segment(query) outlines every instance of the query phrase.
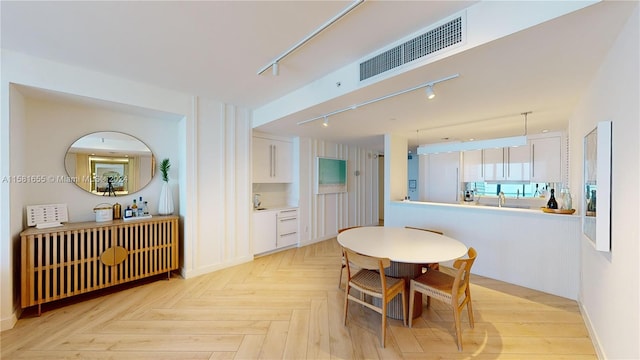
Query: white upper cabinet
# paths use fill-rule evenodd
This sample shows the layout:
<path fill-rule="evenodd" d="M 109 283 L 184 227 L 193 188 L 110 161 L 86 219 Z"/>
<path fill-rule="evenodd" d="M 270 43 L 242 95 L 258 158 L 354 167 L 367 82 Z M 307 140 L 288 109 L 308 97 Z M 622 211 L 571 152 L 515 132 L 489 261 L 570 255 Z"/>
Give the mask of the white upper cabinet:
<path fill-rule="evenodd" d="M 562 138 L 559 136 L 552 136 L 554 137 L 537 138 L 529 140 L 531 151 L 531 182 L 562 182 L 561 170 L 562 156 L 562 146 L 561 148 Z"/>
<path fill-rule="evenodd" d="M 253 136 L 253 183 L 291 183 L 293 180 L 292 172 L 293 148 L 292 142 L 288 141 L 272 139 L 263 137 Z"/>
<path fill-rule="evenodd" d="M 464 165 L 463 172 L 464 170 L 463 179 L 464 182 L 484 182 L 483 155 L 483 150 L 473 150 L 471 151 L 463 151 L 463 163 Z"/>
<path fill-rule="evenodd" d="M 483 166 L 484 172 L 484 181 L 529 181 L 530 163 L 529 148 L 526 144 L 524 146 L 487 149 L 483 149 L 484 157 L 483 155 L 484 162 Z"/>
<path fill-rule="evenodd" d="M 464 160 L 464 182 L 493 181 L 529 181 L 530 177 L 530 153 L 529 146 L 524 145 L 516 147 L 494 148 L 481 150 L 465 151 L 463 156 Z"/>
<path fill-rule="evenodd" d="M 530 181 L 530 148 L 527 144 L 522 146 L 505 148 L 507 162 L 506 169 L 506 180 L 511 181 Z"/>
<path fill-rule="evenodd" d="M 562 174 L 561 169 L 564 162 L 561 143 L 563 138 L 560 132 L 552 135 L 536 135 L 528 140 L 528 144 L 516 147 L 492 148 L 480 150 L 464 151 L 462 156 L 463 162 L 463 182 L 498 182 L 502 181 L 515 182 L 526 182 L 545 183 L 562 182 Z"/>
<path fill-rule="evenodd" d="M 483 149 L 483 157 L 484 179 L 486 181 L 497 181 L 506 180 L 506 176 L 505 167 L 506 156 L 504 148 L 493 148 L 489 149 Z"/>

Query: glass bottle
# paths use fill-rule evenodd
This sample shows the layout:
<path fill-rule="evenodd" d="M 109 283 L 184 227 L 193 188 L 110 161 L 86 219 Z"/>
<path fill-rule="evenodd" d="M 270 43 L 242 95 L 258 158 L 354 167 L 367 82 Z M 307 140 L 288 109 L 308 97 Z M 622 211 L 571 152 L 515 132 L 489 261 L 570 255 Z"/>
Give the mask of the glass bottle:
<path fill-rule="evenodd" d="M 132 212 L 132 216 L 134 217 L 138 216 L 138 207 L 136 201 L 136 199 L 133 199 L 133 205 L 131 206 Z"/>
<path fill-rule="evenodd" d="M 563 205 L 562 208 L 566 210 L 571 210 L 572 208 L 572 201 L 571 194 L 568 188 L 566 188 L 563 193 L 562 201 Z"/>
<path fill-rule="evenodd" d="M 591 190 L 591 196 L 590 196 L 587 208 L 587 211 L 595 212 L 596 210 L 596 190 Z"/>
<path fill-rule="evenodd" d="M 144 201 L 143 211 L 143 215 L 145 215 L 145 216 L 149 215 L 148 204 L 148 202 L 146 201 Z"/>
<path fill-rule="evenodd" d="M 138 201 L 139 206 L 137 212 L 138 210 L 138 216 L 143 216 L 144 214 L 143 203 L 141 195 L 139 198 L 139 203 Z"/>
<path fill-rule="evenodd" d="M 555 198 L 554 191 L 553 187 L 551 190 L 550 188 L 550 197 L 547 203 L 547 208 L 552 209 L 558 209 L 558 204 Z"/>

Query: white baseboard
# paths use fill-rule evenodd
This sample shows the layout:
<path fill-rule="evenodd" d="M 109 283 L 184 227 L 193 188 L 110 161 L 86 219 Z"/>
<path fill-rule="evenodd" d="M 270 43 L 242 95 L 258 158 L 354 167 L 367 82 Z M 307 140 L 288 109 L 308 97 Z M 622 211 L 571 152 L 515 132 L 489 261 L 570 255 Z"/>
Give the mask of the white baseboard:
<path fill-rule="evenodd" d="M 254 257 L 251 255 L 248 256 L 237 258 L 232 261 L 208 266 L 201 268 L 189 270 L 185 270 L 184 268 L 181 268 L 180 271 L 181 276 L 185 279 L 192 278 L 198 276 L 203 275 L 220 270 L 233 266 L 242 264 L 248 262 L 253 261 Z"/>
<path fill-rule="evenodd" d="M 11 329 L 15 326 L 21 313 L 21 309 L 16 309 L 9 317 L 3 318 L 0 322 L 0 331 L 3 331 Z"/>
<path fill-rule="evenodd" d="M 596 333 L 594 329 L 588 313 L 584 307 L 582 301 L 578 300 L 579 309 L 590 337 L 592 339 L 592 343 L 596 352 L 598 359 L 605 359 L 601 346 Z"/>
<path fill-rule="evenodd" d="M 301 247 L 324 241 L 330 239 L 337 237 L 335 236 L 337 235 L 333 235 L 331 236 L 327 236 L 307 241 L 302 242 L 302 241 L 300 242 L 299 247 Z"/>

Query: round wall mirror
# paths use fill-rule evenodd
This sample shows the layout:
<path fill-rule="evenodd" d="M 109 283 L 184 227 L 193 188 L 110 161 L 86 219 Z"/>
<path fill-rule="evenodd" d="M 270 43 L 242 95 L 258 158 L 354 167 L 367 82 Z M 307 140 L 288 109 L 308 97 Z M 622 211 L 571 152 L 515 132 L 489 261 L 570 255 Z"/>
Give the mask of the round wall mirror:
<path fill-rule="evenodd" d="M 65 158 L 65 167 L 68 175 L 77 186 L 90 193 L 102 196 L 120 196 L 132 194 L 144 188 L 152 179 L 155 173 L 155 158 L 148 146 L 138 139 L 130 135 L 118 132 L 97 132 L 83 136 L 72 144 L 67 151 Z"/>

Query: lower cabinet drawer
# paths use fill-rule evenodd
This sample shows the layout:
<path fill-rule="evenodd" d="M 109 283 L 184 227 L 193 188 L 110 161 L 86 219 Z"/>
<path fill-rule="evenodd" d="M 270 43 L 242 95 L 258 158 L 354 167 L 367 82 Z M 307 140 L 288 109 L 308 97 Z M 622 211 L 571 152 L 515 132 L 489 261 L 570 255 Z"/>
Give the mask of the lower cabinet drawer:
<path fill-rule="evenodd" d="M 298 241 L 298 235 L 297 231 L 292 233 L 286 233 L 278 236 L 277 242 L 277 246 L 278 248 L 296 244 Z"/>
<path fill-rule="evenodd" d="M 297 218 L 293 217 L 288 217 L 290 218 L 278 218 L 277 227 L 277 231 L 279 235 L 281 235 L 298 231 L 298 222 Z"/>

